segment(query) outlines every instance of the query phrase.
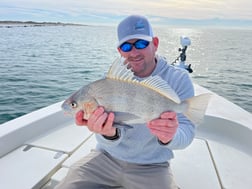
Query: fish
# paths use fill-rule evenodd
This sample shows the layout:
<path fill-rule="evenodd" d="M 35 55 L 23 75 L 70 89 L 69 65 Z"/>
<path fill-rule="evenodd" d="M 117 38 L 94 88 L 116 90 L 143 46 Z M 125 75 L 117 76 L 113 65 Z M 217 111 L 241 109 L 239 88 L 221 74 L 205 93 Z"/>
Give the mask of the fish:
<path fill-rule="evenodd" d="M 136 79 L 135 75 L 129 67 L 124 58 L 120 57 L 115 60 L 110 67 L 107 74 L 104 78 L 95 81 L 83 86 L 64 101 L 61 107 L 66 114 L 74 115 L 80 110 L 84 111 L 84 119 L 88 119 L 97 107 L 102 106 L 104 107 L 106 112 L 114 112 L 115 116 L 114 121 L 115 125 L 127 125 L 129 126 L 133 124 L 145 123 L 156 118 L 160 117 L 161 113 L 168 111 L 173 111 L 177 113 L 183 113 L 193 124 L 197 126 L 203 121 L 205 113 L 211 94 L 207 93 L 203 94 L 181 101 L 176 92 L 172 89 L 170 85 L 159 76 L 150 76 L 141 80 Z"/>

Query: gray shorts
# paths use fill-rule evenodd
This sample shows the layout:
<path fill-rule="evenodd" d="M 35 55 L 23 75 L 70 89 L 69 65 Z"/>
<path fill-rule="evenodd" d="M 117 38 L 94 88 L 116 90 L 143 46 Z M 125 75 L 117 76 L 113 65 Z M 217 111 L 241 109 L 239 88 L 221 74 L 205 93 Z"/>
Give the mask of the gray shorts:
<path fill-rule="evenodd" d="M 60 184 L 55 187 L 58 189 L 144 189 L 176 189 L 178 188 L 175 183 L 168 162 L 155 164 L 150 164 L 146 165 L 130 163 L 113 158 L 112 156 L 105 152 L 96 151 L 94 150 L 88 155 L 77 162 L 71 166 L 69 171 L 67 175 Z"/>

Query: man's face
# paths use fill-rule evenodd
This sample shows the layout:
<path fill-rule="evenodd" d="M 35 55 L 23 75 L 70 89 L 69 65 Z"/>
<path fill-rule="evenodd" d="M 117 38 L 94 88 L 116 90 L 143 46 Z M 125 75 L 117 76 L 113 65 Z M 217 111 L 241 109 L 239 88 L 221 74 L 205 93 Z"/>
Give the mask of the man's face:
<path fill-rule="evenodd" d="M 132 70 L 136 76 L 141 77 L 146 77 L 150 75 L 155 68 L 156 63 L 155 62 L 155 54 L 157 50 L 158 46 L 158 42 L 159 42 L 157 37 L 154 37 L 153 39 L 146 48 L 141 49 L 137 49 L 134 45 L 133 46 L 131 50 L 127 52 L 122 51 L 122 49 L 118 48 L 119 53 L 124 57 Z M 126 42 L 133 44 L 139 39 L 133 39 Z"/>

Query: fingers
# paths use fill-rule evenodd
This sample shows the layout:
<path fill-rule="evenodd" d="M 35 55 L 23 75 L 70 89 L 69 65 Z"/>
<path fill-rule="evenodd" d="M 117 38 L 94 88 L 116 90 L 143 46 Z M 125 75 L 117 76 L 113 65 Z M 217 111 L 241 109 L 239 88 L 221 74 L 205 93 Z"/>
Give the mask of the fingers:
<path fill-rule="evenodd" d="M 114 136 L 116 133 L 116 128 L 113 127 L 114 120 L 115 116 L 114 113 L 110 112 L 112 113 L 109 113 L 106 121 L 103 127 L 103 134 L 107 136 Z"/>
<path fill-rule="evenodd" d="M 90 117 L 87 122 L 87 124 L 89 128 L 91 131 L 95 131 L 97 132 L 101 131 L 102 127 L 106 120 L 108 115 L 105 111 L 104 108 L 100 107 L 96 109 Z"/>
<path fill-rule="evenodd" d="M 165 112 L 161 114 L 160 118 L 152 120 L 148 123 L 149 126 L 154 128 L 158 130 L 167 130 L 167 127 L 172 128 L 172 127 L 176 127 L 178 126 L 178 122 L 176 113 L 174 112 Z"/>
<path fill-rule="evenodd" d="M 81 109 L 81 111 L 77 112 L 75 116 L 75 121 L 76 125 L 80 126 L 88 124 L 87 123 L 87 121 L 83 119 L 84 115 L 84 113 Z"/>
<path fill-rule="evenodd" d="M 156 119 L 153 120 L 148 123 L 147 124 L 152 134 L 158 137 L 159 140 L 165 143 L 169 142 L 173 137 L 175 134 L 178 127 L 178 122 L 177 117 L 175 112 L 165 112 L 161 114 L 160 118 Z"/>
<path fill-rule="evenodd" d="M 77 125 L 86 125 L 90 131 L 104 135 L 109 136 L 114 136 L 116 131 L 117 130 L 113 127 L 114 117 L 114 113 L 106 113 L 103 107 L 98 107 L 91 115 L 88 120 L 83 119 L 84 113 L 83 111 L 80 111 L 76 113 L 76 117 L 75 121 Z"/>
<path fill-rule="evenodd" d="M 149 125 L 155 127 L 173 127 L 177 125 L 177 119 L 166 119 L 162 118 L 160 119 L 156 119 L 149 122 Z"/>
<path fill-rule="evenodd" d="M 109 113 L 108 115 L 107 111 L 106 113 L 103 107 L 99 107 L 92 115 L 88 121 L 88 126 L 90 130 L 96 133 L 99 133 L 103 135 L 109 136 L 113 136 L 116 134 L 116 130 L 113 126 L 114 118 L 114 113 Z"/>
<path fill-rule="evenodd" d="M 165 112 L 161 114 L 160 117 L 160 118 L 165 119 L 175 119 L 177 116 L 176 112 Z"/>
<path fill-rule="evenodd" d="M 104 124 L 104 128 L 108 127 L 112 127 L 113 125 L 114 120 L 115 116 L 114 113 L 110 112 L 108 115 L 106 123 Z"/>

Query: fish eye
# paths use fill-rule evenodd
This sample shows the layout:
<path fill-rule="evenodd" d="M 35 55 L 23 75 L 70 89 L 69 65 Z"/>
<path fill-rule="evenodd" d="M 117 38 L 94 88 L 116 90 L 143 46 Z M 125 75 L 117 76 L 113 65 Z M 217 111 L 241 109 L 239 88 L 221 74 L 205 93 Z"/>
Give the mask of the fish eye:
<path fill-rule="evenodd" d="M 72 104 L 70 104 L 72 108 L 76 108 L 77 107 L 77 103 L 74 101 L 72 102 L 70 103 Z"/>

